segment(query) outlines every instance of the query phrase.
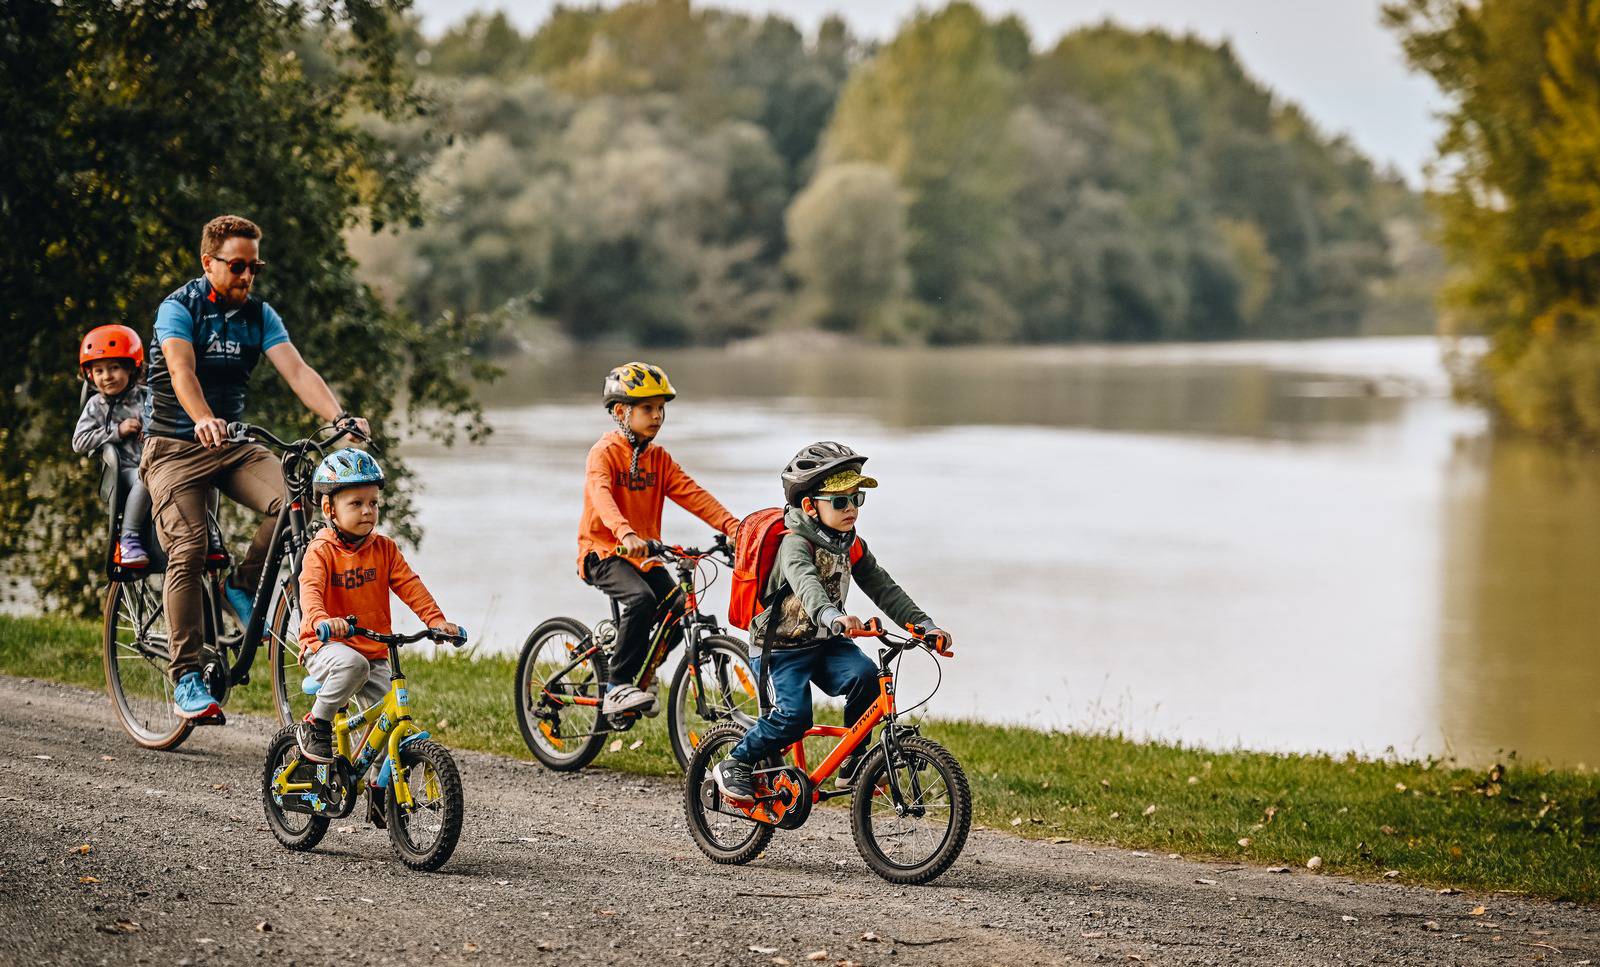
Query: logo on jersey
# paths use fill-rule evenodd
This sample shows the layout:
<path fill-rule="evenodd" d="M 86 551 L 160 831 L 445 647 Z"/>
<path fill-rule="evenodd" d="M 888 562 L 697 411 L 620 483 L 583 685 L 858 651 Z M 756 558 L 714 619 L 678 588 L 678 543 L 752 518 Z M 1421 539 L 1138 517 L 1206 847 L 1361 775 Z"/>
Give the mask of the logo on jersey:
<path fill-rule="evenodd" d="M 631 491 L 641 491 L 653 489 L 657 483 L 657 472 L 642 470 L 632 474 L 626 471 L 618 471 L 615 478 L 615 485 Z"/>
<path fill-rule="evenodd" d="M 353 568 L 340 572 L 336 572 L 331 575 L 332 586 L 348 589 L 360 588 L 366 584 L 376 582 L 378 578 L 376 568 Z"/>
<path fill-rule="evenodd" d="M 241 357 L 243 349 L 243 344 L 236 340 L 223 340 L 216 334 L 212 334 L 206 349 L 206 356 L 216 356 Z"/>

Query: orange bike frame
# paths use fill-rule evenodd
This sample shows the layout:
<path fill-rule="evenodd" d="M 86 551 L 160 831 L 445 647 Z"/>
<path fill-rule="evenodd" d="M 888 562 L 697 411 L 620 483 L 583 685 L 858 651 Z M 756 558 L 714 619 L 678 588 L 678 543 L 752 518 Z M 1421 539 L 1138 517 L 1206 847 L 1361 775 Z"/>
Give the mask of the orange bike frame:
<path fill-rule="evenodd" d="M 895 713 L 893 676 L 887 669 L 879 668 L 879 694 L 875 702 L 852 727 L 814 725 L 807 730 L 804 737 L 839 737 L 840 741 L 814 770 L 809 770 L 803 739 L 790 745 L 790 751 L 797 766 L 808 773 L 813 788 L 812 797 L 814 802 L 821 800 L 820 788 L 822 783 L 835 772 L 841 762 L 868 739 L 872 730 L 885 718 Z"/>

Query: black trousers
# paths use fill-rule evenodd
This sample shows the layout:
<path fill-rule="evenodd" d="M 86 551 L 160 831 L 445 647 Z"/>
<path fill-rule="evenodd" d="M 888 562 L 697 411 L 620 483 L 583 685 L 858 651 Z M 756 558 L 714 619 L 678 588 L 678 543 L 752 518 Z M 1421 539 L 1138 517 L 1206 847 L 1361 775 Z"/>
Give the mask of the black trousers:
<path fill-rule="evenodd" d="M 609 669 L 610 684 L 632 684 L 640 672 L 647 657 L 651 629 L 661 604 L 676 588 L 676 581 L 664 566 L 642 571 L 620 557 L 599 558 L 592 553 L 585 562 L 585 578 L 589 584 L 604 592 L 617 602 L 621 610 L 616 648 Z"/>

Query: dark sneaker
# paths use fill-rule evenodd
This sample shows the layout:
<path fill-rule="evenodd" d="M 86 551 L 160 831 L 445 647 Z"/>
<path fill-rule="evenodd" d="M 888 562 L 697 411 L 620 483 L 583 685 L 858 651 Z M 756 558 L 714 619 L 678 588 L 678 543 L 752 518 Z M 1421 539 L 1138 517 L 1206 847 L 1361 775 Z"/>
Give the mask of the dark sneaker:
<path fill-rule="evenodd" d="M 835 775 L 834 784 L 836 789 L 848 789 L 852 787 L 861 762 L 864 756 L 862 752 L 856 751 L 845 757 L 841 762 Z"/>
<path fill-rule="evenodd" d="M 209 691 L 198 672 L 188 672 L 181 677 L 174 689 L 174 702 L 176 714 L 185 719 L 199 719 L 220 715 L 221 708 Z"/>
<path fill-rule="evenodd" d="M 146 567 L 149 563 L 149 557 L 142 544 L 137 534 L 130 533 L 121 535 L 118 546 L 117 563 L 125 567 L 136 568 Z"/>
<path fill-rule="evenodd" d="M 630 684 L 624 684 L 608 689 L 602 704 L 602 713 L 608 717 L 632 713 L 646 713 L 655 707 L 656 699 L 650 692 L 643 691 Z"/>
<path fill-rule="evenodd" d="M 713 779 L 724 798 L 733 803 L 745 804 L 754 802 L 755 796 L 752 784 L 752 766 L 731 757 L 724 760 L 713 769 Z"/>
<path fill-rule="evenodd" d="M 330 763 L 334 761 L 331 724 L 325 720 L 313 719 L 309 712 L 297 727 L 297 741 L 303 756 L 310 761 L 318 763 Z"/>

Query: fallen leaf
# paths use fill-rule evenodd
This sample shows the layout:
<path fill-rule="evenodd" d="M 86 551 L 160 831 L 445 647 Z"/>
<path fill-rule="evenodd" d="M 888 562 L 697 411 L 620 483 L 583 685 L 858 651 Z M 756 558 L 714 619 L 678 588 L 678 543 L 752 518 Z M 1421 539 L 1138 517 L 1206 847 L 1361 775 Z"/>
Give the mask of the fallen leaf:
<path fill-rule="evenodd" d="M 116 757 L 111 755 L 101 755 L 100 760 L 104 762 L 111 762 L 116 761 Z"/>
<path fill-rule="evenodd" d="M 790 967 L 791 961 L 786 958 L 779 956 L 771 958 L 771 963 L 777 967 Z"/>
<path fill-rule="evenodd" d="M 1438 895 L 1458 895 L 1461 891 L 1455 888 L 1447 887 L 1436 891 Z"/>
<path fill-rule="evenodd" d="M 1120 814 L 1118 811 L 1114 811 L 1109 814 L 1109 819 L 1115 819 L 1119 818 Z"/>
<path fill-rule="evenodd" d="M 440 729 L 448 728 L 450 724 L 448 719 L 441 719 L 436 722 L 436 727 Z"/>
<path fill-rule="evenodd" d="M 52 756 L 45 754 L 37 754 L 32 756 L 32 758 L 43 761 L 52 761 Z"/>
<path fill-rule="evenodd" d="M 1403 783 L 1397 782 L 1395 785 L 1395 791 L 1404 793 L 1403 792 L 1407 791 L 1407 786 Z"/>
<path fill-rule="evenodd" d="M 874 932 L 868 931 L 861 935 L 860 940 L 864 942 L 877 942 L 879 939 L 878 935 Z"/>
<path fill-rule="evenodd" d="M 1241 848 L 1249 848 L 1252 843 L 1252 839 L 1249 837 L 1242 837 L 1237 842 Z"/>
<path fill-rule="evenodd" d="M 1383 877 L 1392 879 L 1397 878 L 1401 875 L 1399 870 L 1388 870 L 1383 873 Z"/>
<path fill-rule="evenodd" d="M 777 952 L 777 948 L 767 947 L 752 944 L 747 947 L 748 951 L 759 954 L 768 955 L 773 954 Z"/>
<path fill-rule="evenodd" d="M 474 953 L 479 952 L 481 948 L 477 943 L 470 941 L 465 941 L 463 944 L 463 951 L 469 953 Z"/>
<path fill-rule="evenodd" d="M 1195 785 L 1199 783 L 1200 779 L 1196 776 L 1190 775 L 1187 780 L 1187 784 L 1191 785 Z"/>
<path fill-rule="evenodd" d="M 1021 825 L 1022 821 L 1021 817 L 1015 817 L 1010 821 L 1010 825 L 1014 827 Z"/>
<path fill-rule="evenodd" d="M 88 843 L 84 843 L 74 849 L 74 852 L 81 855 L 86 855 L 93 851 L 92 845 Z"/>
<path fill-rule="evenodd" d="M 1436 921 L 1429 920 L 1431 921 L 1425 921 L 1422 926 L 1424 930 L 1437 932 L 1441 930 L 1440 924 Z"/>
<path fill-rule="evenodd" d="M 827 950 L 817 950 L 806 954 L 806 960 L 816 962 L 827 960 L 829 957 Z"/>
<path fill-rule="evenodd" d="M 555 946 L 551 941 L 545 940 L 541 940 L 536 945 L 536 949 L 546 952 L 550 952 L 556 950 Z"/>
<path fill-rule="evenodd" d="M 1393 836 L 1397 834 L 1397 830 L 1393 827 L 1388 825 L 1381 826 L 1379 831 L 1383 834 L 1389 836 Z"/>
<path fill-rule="evenodd" d="M 1091 884 L 1088 889 L 1093 892 L 1103 891 L 1107 886 L 1104 884 Z"/>
<path fill-rule="evenodd" d="M 1106 934 L 1104 931 L 1085 931 L 1080 934 L 1081 939 L 1097 939 L 1104 938 Z"/>
<path fill-rule="evenodd" d="M 1306 868 L 1313 870 L 1320 869 L 1324 863 L 1320 856 L 1312 856 L 1306 863 Z"/>
<path fill-rule="evenodd" d="M 1286 873 L 1290 872 L 1290 868 L 1283 866 L 1279 866 L 1275 867 L 1269 867 L 1266 871 L 1270 873 Z"/>
<path fill-rule="evenodd" d="M 1355 923 L 1359 922 L 1359 919 L 1350 915 L 1342 915 L 1341 920 L 1346 923 Z"/>
<path fill-rule="evenodd" d="M 616 739 L 610 745 L 609 750 L 614 753 L 618 752 L 622 749 L 623 743 L 621 739 Z"/>
<path fill-rule="evenodd" d="M 101 882 L 98 878 L 90 875 L 84 875 L 79 878 L 80 884 L 97 884 Z"/>
<path fill-rule="evenodd" d="M 1479 905 L 1469 912 L 1469 916 L 1483 916 L 1486 912 L 1486 906 Z"/>
<path fill-rule="evenodd" d="M 1143 816 L 1150 816 L 1157 812 L 1158 808 L 1156 804 L 1149 804 L 1143 812 Z"/>
<path fill-rule="evenodd" d="M 1053 845 L 1057 845 L 1071 843 L 1073 839 L 1066 837 L 1053 837 L 1048 840 L 1048 842 Z"/>
<path fill-rule="evenodd" d="M 266 933 L 273 932 L 274 928 L 268 921 L 263 920 L 257 923 L 255 929 L 259 932 Z"/>
<path fill-rule="evenodd" d="M 507 886 L 511 884 L 509 880 L 500 879 L 494 881 L 494 885 L 501 886 Z"/>
<path fill-rule="evenodd" d="M 139 923 L 130 920 L 118 919 L 110 926 L 107 932 L 114 932 L 131 934 L 141 932 L 143 928 Z"/>
<path fill-rule="evenodd" d="M 642 739 L 637 739 L 627 747 L 630 751 L 640 749 L 644 744 Z"/>
<path fill-rule="evenodd" d="M 1216 885 L 1220 882 L 1214 879 L 1204 878 L 1197 878 L 1193 881 L 1197 884 L 1206 885 Z"/>
<path fill-rule="evenodd" d="M 1111 786 L 1110 780 L 1106 779 L 1100 780 L 1100 785 L 1105 788 L 1109 789 Z"/>

